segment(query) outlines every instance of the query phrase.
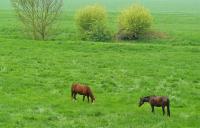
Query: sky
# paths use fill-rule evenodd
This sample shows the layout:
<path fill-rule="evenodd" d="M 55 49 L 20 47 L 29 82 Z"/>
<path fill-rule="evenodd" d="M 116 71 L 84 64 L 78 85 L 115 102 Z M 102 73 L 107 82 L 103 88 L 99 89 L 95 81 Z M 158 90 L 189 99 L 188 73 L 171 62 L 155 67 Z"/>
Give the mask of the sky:
<path fill-rule="evenodd" d="M 108 11 L 120 11 L 121 9 L 125 8 L 134 3 L 139 3 L 150 9 L 150 11 L 159 13 L 162 12 L 186 12 L 190 13 L 191 12 L 195 12 L 200 13 L 200 0 L 64 0 L 64 9 L 67 11 L 74 11 L 81 7 L 83 7 L 89 4 L 93 4 L 97 3 L 102 5 L 105 6 Z M 10 2 L 10 0 L 0 0 L 0 10 L 7 10 L 12 9 Z"/>

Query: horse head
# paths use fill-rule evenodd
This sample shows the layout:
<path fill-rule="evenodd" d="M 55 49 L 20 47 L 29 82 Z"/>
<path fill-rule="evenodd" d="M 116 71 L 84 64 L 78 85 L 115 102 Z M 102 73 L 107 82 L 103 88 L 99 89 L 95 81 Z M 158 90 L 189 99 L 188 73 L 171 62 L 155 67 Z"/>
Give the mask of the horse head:
<path fill-rule="evenodd" d="M 92 95 L 91 98 L 91 99 L 93 103 L 96 99 L 95 96 Z"/>
<path fill-rule="evenodd" d="M 140 98 L 139 105 L 140 108 L 144 103 L 144 98 Z"/>

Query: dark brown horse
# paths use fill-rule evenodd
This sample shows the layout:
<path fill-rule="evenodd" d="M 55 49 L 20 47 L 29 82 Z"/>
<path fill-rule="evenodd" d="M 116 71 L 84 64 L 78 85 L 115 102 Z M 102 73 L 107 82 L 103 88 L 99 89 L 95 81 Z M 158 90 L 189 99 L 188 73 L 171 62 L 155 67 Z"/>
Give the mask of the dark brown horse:
<path fill-rule="evenodd" d="M 165 115 L 165 108 L 167 105 L 167 114 L 170 118 L 170 102 L 168 98 L 169 97 L 161 96 L 146 96 L 148 97 L 144 97 L 140 98 L 139 107 L 143 105 L 145 101 L 146 102 L 150 102 L 149 103 L 151 106 L 153 114 L 154 112 L 154 106 L 157 107 L 162 107 L 163 115 Z"/>
<path fill-rule="evenodd" d="M 85 97 L 86 95 L 89 103 L 89 98 L 91 98 L 91 102 L 94 103 L 92 102 L 96 99 L 95 98 L 90 88 L 91 87 L 89 87 L 85 85 L 83 85 L 76 83 L 77 84 L 72 84 L 71 91 L 71 97 L 76 100 L 77 100 L 76 97 L 77 94 L 83 95 L 83 102 L 85 99 Z"/>

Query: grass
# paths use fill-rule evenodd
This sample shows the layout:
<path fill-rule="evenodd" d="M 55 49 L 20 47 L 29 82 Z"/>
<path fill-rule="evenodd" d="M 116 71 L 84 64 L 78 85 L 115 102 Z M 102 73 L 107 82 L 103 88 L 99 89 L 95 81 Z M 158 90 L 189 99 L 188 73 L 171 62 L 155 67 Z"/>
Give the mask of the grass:
<path fill-rule="evenodd" d="M 0 81 L 1 81 L 0 95 L 1 99 L 0 103 L 1 109 L 0 118 L 2 127 L 82 127 L 180 127 L 199 127 L 199 92 L 200 90 L 199 85 L 200 75 L 198 71 L 200 62 L 199 51 L 199 47 L 193 46 L 175 46 L 148 44 L 109 44 L 86 42 L 74 42 L 70 41 L 60 42 L 56 41 L 52 42 L 43 42 L 12 40 L 1 41 L 1 61 L 0 65 L 1 69 Z M 146 105 L 138 109 L 138 101 L 140 96 L 153 94 L 163 95 L 168 95 L 171 100 L 171 118 L 163 117 L 160 109 L 156 109 L 156 113 L 154 116 L 150 111 L 150 106 Z M 74 82 L 78 82 L 90 84 L 97 99 L 94 105 L 82 103 L 80 95 L 78 98 L 80 100 L 74 104 L 70 99 L 70 85 Z M 183 123 L 176 123 L 183 120 Z"/>
<path fill-rule="evenodd" d="M 13 11 L 0 11 L 0 113 L 0 127 L 7 128 L 19 127 L 20 128 L 60 128 L 65 127 L 76 128 L 80 127 L 103 128 L 147 128 L 151 127 L 156 128 L 170 128 L 174 127 L 179 128 L 186 128 L 190 127 L 195 128 L 199 128 L 200 112 L 199 108 L 200 92 L 200 56 L 199 35 L 200 29 L 199 24 L 200 18 L 199 13 L 192 13 L 185 8 L 186 12 L 153 12 L 154 20 L 153 28 L 167 34 L 169 38 L 163 39 L 152 39 L 128 42 L 84 42 L 77 39 L 76 32 L 76 28 L 74 24 L 74 12 L 67 12 L 61 17 L 57 35 L 54 40 L 46 41 L 33 41 L 24 35 L 19 23 L 14 15 Z M 171 117 L 163 117 L 161 108 L 155 108 L 155 114 L 152 115 L 150 106 L 146 104 L 141 108 L 138 107 L 139 97 L 153 94 L 158 95 L 168 95 L 171 101 Z M 73 82 L 80 82 L 90 85 L 96 97 L 96 102 L 92 105 L 82 101 L 82 97 L 78 95 L 78 102 L 72 102 L 70 95 L 70 87 Z M 113 31 L 116 29 L 117 24 L 115 20 L 118 14 L 116 11 L 109 14 L 109 25 Z"/>
<path fill-rule="evenodd" d="M 148 44 L 109 44 L 86 42 L 74 42 L 70 41 L 60 42 L 43 42 L 12 40 L 7 40 L 6 42 L 2 41 L 0 50 L 1 58 L 1 73 L 0 77 L 1 83 L 1 112 L 0 114 L 1 126 L 8 127 L 82 127 L 90 126 L 91 127 L 198 127 L 199 112 L 198 108 L 199 104 L 199 85 L 200 75 L 198 71 L 200 62 L 199 51 L 199 47 L 193 46 L 175 46 Z M 163 117 L 160 109 L 156 109 L 156 114 L 154 115 L 150 112 L 150 108 L 147 104 L 142 108 L 138 108 L 138 97 L 151 94 L 164 95 L 168 95 L 171 100 L 172 118 Z M 70 97 L 70 85 L 75 81 L 90 84 L 97 99 L 96 103 L 92 105 L 86 103 L 82 103 L 80 95 L 79 102 L 75 103 L 71 102 Z M 176 121 L 184 121 L 180 125 Z"/>

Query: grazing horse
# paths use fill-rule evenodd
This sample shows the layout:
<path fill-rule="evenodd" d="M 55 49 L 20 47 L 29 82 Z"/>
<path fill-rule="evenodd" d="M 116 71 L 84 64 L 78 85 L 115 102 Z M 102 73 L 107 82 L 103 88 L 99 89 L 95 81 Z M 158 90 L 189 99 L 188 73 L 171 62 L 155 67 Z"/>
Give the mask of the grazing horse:
<path fill-rule="evenodd" d="M 149 103 L 151 106 L 153 114 L 154 112 L 154 106 L 157 107 L 162 107 L 163 115 L 165 115 L 165 106 L 167 106 L 167 114 L 170 118 L 170 102 L 168 98 L 169 97 L 161 96 L 146 96 L 148 97 L 144 97 L 140 98 L 139 107 L 143 105 L 145 101 L 146 102 L 150 102 Z"/>
<path fill-rule="evenodd" d="M 76 100 L 77 100 L 76 97 L 77 94 L 83 95 L 83 102 L 85 100 L 85 96 L 87 96 L 88 102 L 89 104 L 89 98 L 91 98 L 91 100 L 92 104 L 94 100 L 95 102 L 95 98 L 90 88 L 91 87 L 89 87 L 85 85 L 83 85 L 76 83 L 77 84 L 72 84 L 71 91 L 71 97 Z"/>

